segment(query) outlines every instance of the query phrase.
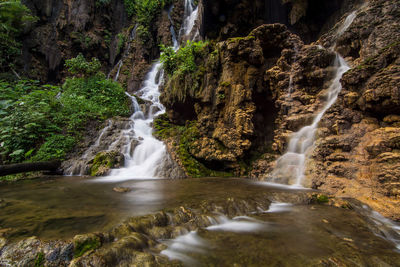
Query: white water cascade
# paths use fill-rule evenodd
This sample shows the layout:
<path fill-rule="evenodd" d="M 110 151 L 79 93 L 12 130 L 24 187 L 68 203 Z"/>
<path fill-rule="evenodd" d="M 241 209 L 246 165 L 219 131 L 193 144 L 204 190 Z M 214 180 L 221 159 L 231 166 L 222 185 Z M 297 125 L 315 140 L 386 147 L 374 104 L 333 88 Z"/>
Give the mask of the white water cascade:
<path fill-rule="evenodd" d="M 165 112 L 165 110 L 159 100 L 160 93 L 158 89 L 163 79 L 163 72 L 161 68 L 161 64 L 157 62 L 148 74 L 143 87 L 136 93 L 143 99 L 152 102 L 146 115 L 140 108 L 135 97 L 130 96 L 135 107 L 135 111 L 130 118 L 132 121 L 130 129 L 122 131 L 122 136 L 129 140 L 137 139 L 141 141 L 134 150 L 131 156 L 132 146 L 132 141 L 127 141 L 121 152 L 125 155 L 125 168 L 111 170 L 110 176 L 102 178 L 102 182 L 106 179 L 113 180 L 120 180 L 132 178 L 154 178 L 157 171 L 157 167 L 161 164 L 166 152 L 165 146 L 163 143 L 152 136 L 152 123 L 155 117 Z"/>
<path fill-rule="evenodd" d="M 185 0 L 184 18 L 183 23 L 180 30 L 179 35 L 181 38 L 185 37 L 191 40 L 194 40 L 199 37 L 200 33 L 198 28 L 194 28 L 196 20 L 197 20 L 199 11 L 198 6 L 196 6 L 193 2 L 193 0 Z M 195 33 L 192 33 L 193 29 L 195 29 Z"/>
<path fill-rule="evenodd" d="M 314 119 L 311 125 L 305 126 L 291 136 L 288 147 L 287 152 L 278 159 L 276 166 L 269 176 L 268 181 L 279 183 L 291 184 L 294 188 L 299 188 L 303 187 L 304 173 L 305 171 L 307 155 L 313 147 L 315 142 L 315 135 L 320 121 L 325 113 L 335 102 L 342 88 L 341 82 L 340 81 L 344 73 L 348 71 L 350 68 L 344 59 L 337 52 L 334 64 L 336 68 L 335 74 L 327 93 L 326 98 L 326 102 Z M 355 11 L 348 15 L 335 34 L 335 40 L 339 37 L 349 28 L 356 17 L 357 12 Z M 331 48 L 331 50 L 334 51 L 336 44 Z"/>
<path fill-rule="evenodd" d="M 114 181 L 130 179 L 156 178 L 158 172 L 162 167 L 162 163 L 167 153 L 164 143 L 153 137 L 152 132 L 152 124 L 155 117 L 165 112 L 165 108 L 160 102 L 159 98 L 160 96 L 159 87 L 163 81 L 163 75 L 162 64 L 158 61 L 153 66 L 148 74 L 143 87 L 137 93 L 142 99 L 151 103 L 147 112 L 143 112 L 140 108 L 135 97 L 130 96 L 136 111 L 130 118 L 132 122 L 129 129 L 122 131 L 122 135 L 127 141 L 121 151 L 125 157 L 125 167 L 120 169 L 113 169 L 108 177 L 101 178 L 101 181 Z M 195 24 L 194 22 L 197 18 L 197 8 L 193 9 L 193 5 L 191 1 L 185 0 L 185 14 L 183 26 L 184 31 L 181 30 L 180 34 L 191 33 Z M 171 32 L 173 45 L 175 50 L 179 49 L 178 41 L 173 26 L 171 26 Z M 133 139 L 140 142 L 131 155 Z M 173 10 L 170 8 L 169 13 Z"/>

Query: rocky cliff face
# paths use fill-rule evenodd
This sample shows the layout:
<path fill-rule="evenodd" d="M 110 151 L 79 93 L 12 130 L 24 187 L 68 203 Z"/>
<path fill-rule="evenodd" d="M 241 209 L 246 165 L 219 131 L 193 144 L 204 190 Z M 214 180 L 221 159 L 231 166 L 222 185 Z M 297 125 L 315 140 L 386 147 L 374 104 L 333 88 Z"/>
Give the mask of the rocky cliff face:
<path fill-rule="evenodd" d="M 325 102 L 325 95 L 335 72 L 333 64 L 336 55 L 329 48 L 334 47 L 353 68 L 342 77 L 342 90 L 335 105 L 326 112 L 319 126 L 316 144 L 308 160 L 306 173 L 309 185 L 336 195 L 358 198 L 393 219 L 400 219 L 398 204 L 400 191 L 397 171 L 400 167 L 398 148 L 400 119 L 399 108 L 399 25 L 400 21 L 399 4 L 387 1 L 377 0 L 364 3 L 350 2 L 335 2 L 337 12 L 325 20 L 326 24 L 318 26 L 324 32 L 315 43 L 307 44 L 314 35 L 296 35 L 292 22 L 308 20 L 302 8 L 315 11 L 312 1 L 293 1 L 287 10 L 286 27 L 281 24 L 266 25 L 256 28 L 247 37 L 230 39 L 209 46 L 206 55 L 197 60 L 201 70 L 194 75 L 168 80 L 162 97 L 168 111 L 169 121 L 176 125 L 182 125 L 187 121 L 193 121 L 196 129 L 196 136 L 186 147 L 193 158 L 211 169 L 230 171 L 237 175 L 244 175 L 250 170 L 249 176 L 263 178 L 274 168 L 276 158 L 285 151 L 291 134 L 311 122 Z M 222 0 L 211 3 L 206 2 L 206 16 L 221 20 L 214 32 L 205 30 L 206 34 L 222 39 L 227 36 L 245 33 L 247 29 L 240 29 L 238 21 L 249 16 L 234 17 L 235 7 L 227 13 L 231 15 L 222 16 Z M 356 18 L 348 29 L 340 36 L 336 34 L 345 17 L 356 9 Z M 174 147 L 174 142 L 168 142 L 172 153 L 180 148 Z M 246 2 L 242 0 L 241 6 L 245 11 Z M 184 96 L 177 94 L 180 88 L 186 88 L 180 91 Z M 259 7 L 257 2 L 253 7 Z"/>
<path fill-rule="evenodd" d="M 390 1 L 371 1 L 363 6 L 348 31 L 337 40 L 337 49 L 352 65 L 352 70 L 345 73 L 342 79 L 343 89 L 336 104 L 326 114 L 321 124 L 315 149 L 308 164 L 307 173 L 311 179 L 313 186 L 341 196 L 357 198 L 367 203 L 384 214 L 398 220 L 400 219 L 399 200 L 400 195 L 399 176 L 400 160 L 398 152 L 400 136 L 399 122 L 400 80 L 400 8 L 398 4 Z M 321 38 L 319 42 L 324 45 L 333 44 L 332 36 L 329 32 Z"/>
<path fill-rule="evenodd" d="M 110 78 L 115 78 L 117 72 L 120 72 L 116 80 L 127 87 L 130 92 L 138 89 L 153 60 L 159 57 L 159 44 L 171 44 L 171 36 L 169 28 L 173 23 L 178 30 L 181 22 L 183 9 L 183 1 L 175 1 L 174 8 L 171 13 L 171 20 L 169 20 L 167 10 L 163 10 L 154 23 L 147 29 L 135 27 L 134 19 L 128 16 L 123 0 L 112 0 L 107 3 L 103 3 L 95 0 L 77 1 L 72 0 L 56 1 L 47 1 L 25 0 L 24 2 L 38 19 L 24 39 L 23 59 L 24 65 L 24 73 L 31 78 L 38 79 L 44 82 L 60 82 L 66 75 L 64 65 L 65 60 L 77 56 L 80 52 L 87 58 L 97 57 L 102 63 L 104 73 L 110 73 Z M 121 60 L 125 64 L 117 65 Z"/>
<path fill-rule="evenodd" d="M 81 52 L 87 57 L 98 57 L 104 64 L 105 70 L 113 64 L 118 54 L 118 34 L 122 28 L 128 26 L 129 21 L 124 8 L 123 1 L 119 0 L 110 1 L 109 5 L 98 5 L 95 0 L 85 1 L 43 1 L 27 0 L 23 2 L 31 9 L 33 14 L 39 19 L 25 39 L 24 44 L 23 56 L 25 65 L 24 70 L 29 77 L 46 81 L 56 82 L 64 77 L 63 68 L 64 60 L 74 57 Z"/>

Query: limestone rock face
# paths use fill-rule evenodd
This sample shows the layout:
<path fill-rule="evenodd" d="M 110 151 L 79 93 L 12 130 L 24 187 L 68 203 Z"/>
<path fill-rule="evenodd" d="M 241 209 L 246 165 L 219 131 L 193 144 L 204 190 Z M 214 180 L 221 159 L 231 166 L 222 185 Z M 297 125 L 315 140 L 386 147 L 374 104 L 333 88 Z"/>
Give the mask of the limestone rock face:
<path fill-rule="evenodd" d="M 127 26 L 128 20 L 122 0 L 113 0 L 105 7 L 96 4 L 96 0 L 80 1 L 48 1 L 26 0 L 24 2 L 32 11 L 33 15 L 38 16 L 38 21 L 24 39 L 23 59 L 24 63 L 24 72 L 31 77 L 45 82 L 50 81 L 54 82 L 59 81 L 65 76 L 63 64 L 65 60 L 74 57 L 81 52 L 88 58 L 96 57 L 103 62 L 113 64 L 116 54 L 117 35 L 123 27 Z"/>
<path fill-rule="evenodd" d="M 400 163 L 398 155 L 399 125 L 398 121 L 400 109 L 400 20 L 399 5 L 389 1 L 370 1 L 360 8 L 352 25 L 336 42 L 337 49 L 350 63 L 353 68 L 343 75 L 342 80 L 343 88 L 336 103 L 326 114 L 321 122 L 317 141 L 315 148 L 308 163 L 306 174 L 310 177 L 314 187 L 325 190 L 340 196 L 357 198 L 392 219 L 400 220 L 400 213 L 399 204 L 400 196 L 398 174 Z M 319 42 L 325 46 L 335 45 L 335 37 L 331 31 L 324 35 Z"/>
<path fill-rule="evenodd" d="M 209 46 L 210 53 L 199 61 L 201 71 L 205 73 L 197 82 L 198 87 L 184 90 L 182 89 L 188 87 L 186 83 L 197 75 L 187 76 L 184 80 L 174 77 L 168 81 L 161 97 L 171 121 L 176 124 L 182 123 L 182 119 L 195 120 L 200 137 L 191 143 L 189 152 L 207 166 L 212 166 L 213 162 L 219 162 L 227 168 L 236 170 L 240 175 L 238 162 L 247 156 L 251 148 L 265 147 L 269 145 L 265 143 L 266 135 L 272 136 L 272 130 L 274 118 L 274 106 L 271 92 L 266 85 L 264 79 L 264 72 L 271 66 L 275 64 L 283 50 L 292 50 L 303 44 L 298 37 L 290 33 L 284 25 L 277 24 L 259 26 L 245 38 L 235 38 L 219 43 L 214 47 Z M 181 90 L 179 94 L 170 93 Z M 264 133 L 268 128 L 271 133 Z"/>
<path fill-rule="evenodd" d="M 23 73 L 32 78 L 47 82 L 60 82 L 66 77 L 66 71 L 64 65 L 65 60 L 77 56 L 80 52 L 87 58 L 96 57 L 101 61 L 104 73 L 110 73 L 110 78 L 116 78 L 118 72 L 118 81 L 131 93 L 139 89 L 152 62 L 159 57 L 159 44 L 171 45 L 170 27 L 172 23 L 177 32 L 181 24 L 183 9 L 183 1 L 174 1 L 174 8 L 171 13 L 171 21 L 169 20 L 167 10 L 163 10 L 154 23 L 147 29 L 139 27 L 134 31 L 135 26 L 128 16 L 123 0 L 112 0 L 100 5 L 100 1 L 92 0 L 79 1 L 73 0 L 53 1 L 24 0 L 23 2 L 32 10 L 32 14 L 38 17 L 38 21 L 24 37 L 24 45 L 22 58 L 23 64 Z M 123 64 L 119 65 L 120 59 Z"/>

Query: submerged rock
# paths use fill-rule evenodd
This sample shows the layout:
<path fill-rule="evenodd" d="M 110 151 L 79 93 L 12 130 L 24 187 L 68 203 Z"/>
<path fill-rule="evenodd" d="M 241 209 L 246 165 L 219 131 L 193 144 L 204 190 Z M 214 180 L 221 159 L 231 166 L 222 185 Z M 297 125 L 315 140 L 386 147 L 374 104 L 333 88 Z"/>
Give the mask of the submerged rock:
<path fill-rule="evenodd" d="M 120 193 L 126 193 L 132 191 L 132 188 L 126 187 L 115 187 L 114 186 L 113 191 Z"/>

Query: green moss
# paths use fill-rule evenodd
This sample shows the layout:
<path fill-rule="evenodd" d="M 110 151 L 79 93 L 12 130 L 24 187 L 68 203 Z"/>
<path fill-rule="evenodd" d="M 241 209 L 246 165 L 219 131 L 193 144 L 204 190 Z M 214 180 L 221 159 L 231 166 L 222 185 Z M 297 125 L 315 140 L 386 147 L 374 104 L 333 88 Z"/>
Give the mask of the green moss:
<path fill-rule="evenodd" d="M 45 258 L 45 254 L 43 252 L 39 252 L 37 255 L 34 263 L 34 267 L 42 267 L 44 266 Z"/>
<path fill-rule="evenodd" d="M 43 174 L 40 172 L 26 172 L 28 173 L 10 174 L 12 175 L 1 176 L 0 178 L 0 182 L 13 182 L 19 180 L 33 179 L 36 178 L 40 177 Z"/>
<path fill-rule="evenodd" d="M 187 122 L 185 126 L 181 126 L 175 125 L 169 121 L 167 114 L 163 114 L 154 120 L 154 125 L 155 131 L 154 135 L 161 139 L 173 138 L 177 141 L 173 144 L 175 145 L 176 152 L 183 165 L 188 175 L 192 177 L 230 177 L 234 175 L 229 172 L 220 171 L 212 170 L 208 168 L 203 164 L 196 159 L 190 152 L 194 142 L 200 138 L 200 134 L 197 127 L 195 121 Z"/>
<path fill-rule="evenodd" d="M 114 168 L 117 162 L 116 158 L 118 157 L 118 152 L 112 151 L 110 152 L 101 152 L 96 155 L 94 159 L 90 162 L 89 163 L 91 164 L 89 172 L 91 176 L 98 176 L 103 174 L 102 172 L 106 169 Z"/>
<path fill-rule="evenodd" d="M 227 81 L 223 81 L 225 82 L 221 82 L 219 85 L 219 86 L 224 87 L 229 87 L 231 84 L 231 82 Z"/>
<path fill-rule="evenodd" d="M 88 251 L 93 250 L 100 247 L 101 243 L 99 238 L 97 237 L 92 237 L 94 238 L 89 238 L 85 240 L 82 242 L 75 242 L 74 247 L 75 247 L 74 252 L 74 258 L 76 258 L 80 257 L 85 253 Z"/>
<path fill-rule="evenodd" d="M 251 40 L 255 40 L 255 36 L 251 35 L 244 37 L 240 37 L 230 38 L 228 39 L 228 43 L 238 42 L 242 40 L 248 41 Z"/>
<path fill-rule="evenodd" d="M 313 194 L 311 199 L 311 203 L 324 204 L 329 202 L 329 197 L 323 194 Z"/>

